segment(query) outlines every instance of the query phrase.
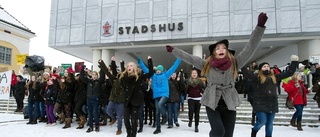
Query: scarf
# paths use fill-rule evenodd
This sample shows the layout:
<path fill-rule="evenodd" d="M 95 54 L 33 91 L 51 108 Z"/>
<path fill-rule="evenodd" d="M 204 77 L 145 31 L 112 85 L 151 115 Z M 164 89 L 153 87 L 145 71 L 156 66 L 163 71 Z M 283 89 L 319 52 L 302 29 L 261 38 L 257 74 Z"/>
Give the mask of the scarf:
<path fill-rule="evenodd" d="M 231 63 L 230 59 L 229 59 L 225 57 L 226 58 L 219 59 L 211 58 L 210 62 L 210 66 L 216 68 L 220 69 L 220 70 L 224 71 L 230 68 L 231 67 Z"/>
<path fill-rule="evenodd" d="M 199 78 L 189 78 L 188 82 L 188 86 L 189 85 L 193 87 L 195 87 L 199 84 L 201 79 Z"/>

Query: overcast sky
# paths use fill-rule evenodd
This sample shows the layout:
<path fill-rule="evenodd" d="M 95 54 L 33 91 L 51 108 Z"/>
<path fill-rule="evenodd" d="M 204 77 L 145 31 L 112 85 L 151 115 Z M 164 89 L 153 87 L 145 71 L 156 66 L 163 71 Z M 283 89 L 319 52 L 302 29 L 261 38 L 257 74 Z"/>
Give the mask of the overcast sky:
<path fill-rule="evenodd" d="M 46 60 L 45 63 L 47 65 L 57 66 L 63 63 L 71 63 L 74 67 L 74 62 L 80 62 L 84 60 L 82 60 L 66 54 L 64 53 L 48 47 L 49 30 L 50 18 L 51 0 L 0 0 L 1 7 L 27 27 L 33 32 L 36 33 L 36 37 L 31 39 L 30 47 L 29 51 L 29 55 L 39 55 L 44 56 Z M 57 60 L 57 56 L 58 56 L 64 60 Z M 91 63 L 86 62 L 86 65 L 91 65 Z"/>

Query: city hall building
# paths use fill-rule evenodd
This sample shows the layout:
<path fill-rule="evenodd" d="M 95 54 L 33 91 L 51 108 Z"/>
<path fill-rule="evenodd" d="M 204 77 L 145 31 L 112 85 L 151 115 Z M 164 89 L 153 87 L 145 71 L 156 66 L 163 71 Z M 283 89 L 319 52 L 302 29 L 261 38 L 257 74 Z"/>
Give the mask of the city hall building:
<path fill-rule="evenodd" d="M 301 61 L 308 59 L 313 56 L 319 56 L 320 52 L 320 0 L 274 0 L 276 1 L 250 0 L 52 0 L 49 41 L 50 47 L 86 60 L 93 63 L 93 69 L 98 71 L 97 60 L 102 59 L 109 64 L 111 56 L 115 56 L 117 61 L 124 60 L 125 62 L 134 61 L 139 57 L 146 62 L 148 54 L 152 57 L 155 65 L 162 64 L 165 68 L 169 68 L 175 60 L 174 56 L 166 52 L 165 45 L 171 45 L 174 47 L 178 47 L 194 55 L 202 57 L 209 54 L 208 46 L 222 39 L 228 39 L 230 43 L 229 47 L 236 51 L 236 55 L 241 51 L 248 41 L 251 33 L 256 26 L 259 13 L 263 12 L 267 13 L 268 19 L 266 25 L 267 29 L 260 45 L 250 61 L 255 61 L 259 62 L 266 61 L 272 65 L 285 66 L 290 60 L 290 56 L 293 54 L 299 55 Z M 192 68 L 192 66 L 182 63 L 179 67 L 187 70 Z"/>

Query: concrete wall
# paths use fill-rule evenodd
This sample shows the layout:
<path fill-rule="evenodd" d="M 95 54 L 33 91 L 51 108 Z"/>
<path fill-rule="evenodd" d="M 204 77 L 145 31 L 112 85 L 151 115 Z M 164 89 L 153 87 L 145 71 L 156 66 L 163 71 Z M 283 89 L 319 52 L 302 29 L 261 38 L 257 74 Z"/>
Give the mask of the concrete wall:
<path fill-rule="evenodd" d="M 266 12 L 269 18 L 265 34 L 300 33 L 320 32 L 320 1 L 318 0 L 217 0 L 52 0 L 50 28 L 49 46 L 87 45 L 97 45 L 120 42 L 158 40 L 212 38 L 210 37 L 248 35 L 256 25 L 257 21 L 257 17 L 260 12 Z M 183 22 L 183 31 L 150 32 L 135 34 L 118 34 L 118 28 L 129 26 L 132 28 L 136 25 L 140 30 L 142 25 L 151 26 L 153 23 L 157 25 L 162 24 L 174 23 L 178 24 L 179 22 Z M 114 35 L 107 37 L 102 36 L 102 28 L 107 21 L 112 23 Z"/>
<path fill-rule="evenodd" d="M 263 62 L 267 62 L 271 65 L 270 66 L 276 65 L 280 68 L 285 67 L 287 63 L 290 63 L 291 61 L 290 59 L 291 55 L 298 55 L 298 48 L 297 44 L 291 44 L 293 45 L 289 45 L 281 49 L 276 51 L 277 52 L 273 52 L 264 56 L 266 57 L 256 61 L 258 64 Z M 300 56 L 299 58 L 301 62 L 303 60 Z"/>

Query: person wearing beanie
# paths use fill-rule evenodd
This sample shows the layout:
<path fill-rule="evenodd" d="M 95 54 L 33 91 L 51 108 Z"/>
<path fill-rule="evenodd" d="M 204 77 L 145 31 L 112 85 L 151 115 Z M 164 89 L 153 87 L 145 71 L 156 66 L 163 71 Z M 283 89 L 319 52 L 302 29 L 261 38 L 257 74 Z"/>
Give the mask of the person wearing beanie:
<path fill-rule="evenodd" d="M 299 63 L 298 68 L 299 68 L 299 72 L 301 73 L 302 80 L 301 80 L 306 88 L 308 88 L 309 83 L 308 80 L 308 76 L 311 72 L 310 69 L 305 67 L 306 66 L 301 63 Z"/>
<path fill-rule="evenodd" d="M 162 65 L 158 65 L 156 68 L 155 73 L 154 75 L 153 73 L 153 70 L 147 69 L 145 65 L 141 59 L 139 57 L 138 59 L 138 63 L 144 73 L 152 73 L 153 75 L 152 75 L 151 79 L 152 81 L 153 97 L 155 101 L 156 113 L 156 130 L 152 133 L 155 134 L 161 133 L 161 124 L 165 124 L 167 121 L 167 115 L 165 110 L 164 105 L 169 97 L 169 80 L 168 80 L 173 73 L 175 72 L 179 65 L 181 61 L 179 58 L 177 58 L 173 65 L 168 71 L 164 72 L 164 68 Z M 160 113 L 162 116 L 162 120 L 160 124 L 160 121 Z M 148 59 L 151 59 L 150 55 L 149 57 L 148 55 Z"/>
<path fill-rule="evenodd" d="M 262 126 L 265 126 L 265 135 L 266 137 L 270 137 L 272 136 L 273 128 L 273 123 L 275 115 L 275 114 L 279 112 L 278 102 L 277 87 L 277 81 L 280 80 L 284 79 L 293 75 L 298 65 L 299 56 L 293 55 L 291 57 L 291 63 L 289 67 L 288 71 L 284 72 L 285 73 L 275 74 L 270 68 L 270 67 L 269 63 L 265 62 L 260 63 L 258 69 L 260 71 L 256 74 L 254 74 L 249 71 L 248 71 L 246 67 L 242 67 L 241 70 L 245 78 L 252 80 L 252 85 L 254 89 L 253 98 L 253 111 L 255 111 L 258 119 L 251 131 L 251 137 L 256 137 L 257 132 L 259 131 Z"/>
<path fill-rule="evenodd" d="M 207 86 L 200 101 L 200 103 L 206 107 L 206 111 L 209 121 L 211 128 L 208 136 L 232 137 L 234 132 L 236 117 L 236 108 L 240 105 L 241 101 L 239 97 L 238 93 L 235 88 L 235 81 L 238 75 L 238 69 L 245 65 L 251 59 L 252 55 L 257 50 L 265 30 L 265 24 L 268 18 L 266 13 L 260 13 L 258 19 L 257 25 L 251 34 L 249 41 L 243 49 L 236 56 L 234 50 L 229 49 L 229 41 L 225 40 L 219 41 L 209 46 L 210 57 L 209 55 L 206 60 L 205 60 L 200 57 L 192 55 L 178 48 L 174 48 L 169 45 L 166 46 L 167 52 L 172 53 L 175 57 L 179 58 L 185 62 L 196 67 L 197 69 L 201 70 L 201 75 L 206 76 L 207 80 Z"/>

